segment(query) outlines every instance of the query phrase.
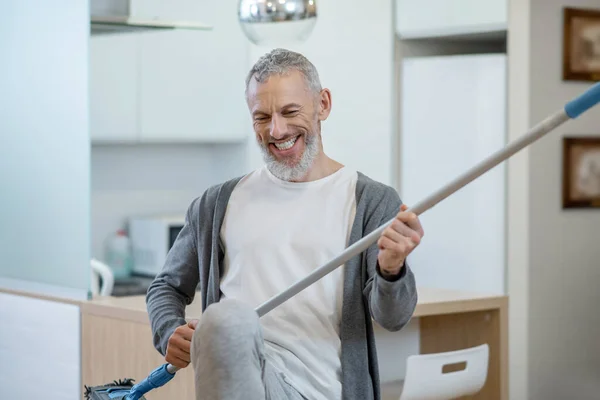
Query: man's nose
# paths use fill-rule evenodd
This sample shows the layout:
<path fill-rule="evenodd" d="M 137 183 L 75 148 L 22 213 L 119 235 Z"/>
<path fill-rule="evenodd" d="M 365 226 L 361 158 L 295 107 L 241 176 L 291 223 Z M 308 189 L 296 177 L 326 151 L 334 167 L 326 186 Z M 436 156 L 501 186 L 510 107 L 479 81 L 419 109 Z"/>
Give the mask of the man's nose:
<path fill-rule="evenodd" d="M 284 118 L 277 115 L 272 117 L 270 134 L 273 138 L 277 139 L 281 139 L 287 135 L 287 124 Z"/>

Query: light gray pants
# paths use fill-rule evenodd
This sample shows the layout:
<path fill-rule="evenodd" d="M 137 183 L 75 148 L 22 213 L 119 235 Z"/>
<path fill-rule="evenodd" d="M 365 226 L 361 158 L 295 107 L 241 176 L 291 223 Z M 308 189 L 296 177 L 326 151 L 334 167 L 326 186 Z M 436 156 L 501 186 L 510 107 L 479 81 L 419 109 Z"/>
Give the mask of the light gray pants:
<path fill-rule="evenodd" d="M 191 360 L 194 370 L 196 400 L 304 400 L 304 397 L 286 382 L 281 374 L 275 370 L 264 356 L 264 344 L 258 315 L 253 309 L 236 300 L 226 299 L 207 307 L 194 333 L 191 346 Z"/>

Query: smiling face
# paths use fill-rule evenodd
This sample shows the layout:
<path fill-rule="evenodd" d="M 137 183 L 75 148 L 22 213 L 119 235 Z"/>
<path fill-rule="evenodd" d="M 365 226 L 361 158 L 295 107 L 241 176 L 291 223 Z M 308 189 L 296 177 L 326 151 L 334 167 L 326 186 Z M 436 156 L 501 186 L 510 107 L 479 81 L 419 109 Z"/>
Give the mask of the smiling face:
<path fill-rule="evenodd" d="M 247 93 L 247 100 L 252 119 L 257 141 L 261 149 L 269 170 L 278 178 L 289 181 L 298 181 L 304 179 L 322 152 L 320 129 L 320 122 L 328 117 L 330 100 L 329 91 L 325 89 L 318 93 L 310 90 L 301 72 L 297 71 L 292 71 L 284 75 L 274 74 L 264 81 L 260 83 L 253 79 L 249 83 Z"/>

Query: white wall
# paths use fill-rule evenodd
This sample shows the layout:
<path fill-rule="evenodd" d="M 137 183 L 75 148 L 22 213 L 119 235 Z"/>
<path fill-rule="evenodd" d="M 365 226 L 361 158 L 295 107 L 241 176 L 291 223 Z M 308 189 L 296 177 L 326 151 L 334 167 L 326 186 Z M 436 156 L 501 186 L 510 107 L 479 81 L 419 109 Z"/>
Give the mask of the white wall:
<path fill-rule="evenodd" d="M 31 0 L 3 2 L 0 18 L 0 93 L 0 185 L 2 192 L 2 206 L 0 210 L 0 277 L 47 284 L 52 287 L 53 295 L 60 295 L 61 288 L 69 289 L 69 294 L 82 298 L 87 295 L 89 268 L 89 146 L 88 119 L 88 43 L 89 21 L 87 2 Z"/>
<path fill-rule="evenodd" d="M 596 239 L 600 230 L 600 217 L 592 210 L 561 210 L 562 137 L 572 135 L 596 135 L 600 124 L 600 113 L 594 108 L 577 120 L 569 122 L 513 157 L 509 163 L 508 231 L 509 313 L 509 363 L 510 399 L 547 400 L 571 398 L 586 399 L 597 398 L 600 357 L 597 341 L 600 331 L 600 320 L 596 308 L 600 295 L 596 289 L 600 251 Z M 509 137 L 514 140 L 535 124 L 585 90 L 592 83 L 562 82 L 562 6 L 600 8 L 596 0 L 511 0 L 509 5 Z"/>
<path fill-rule="evenodd" d="M 232 144 L 206 145 L 201 144 L 169 145 L 93 145 L 91 154 L 92 182 L 91 196 L 92 208 L 92 256 L 102 260 L 104 256 L 104 243 L 107 237 L 118 229 L 123 228 L 128 217 L 143 214 L 177 213 L 184 215 L 192 200 L 201 195 L 208 187 L 247 172 L 246 165 L 246 144 Z"/>
<path fill-rule="evenodd" d="M 516 400 L 528 400 L 528 360 L 529 298 L 529 231 L 530 227 L 529 212 L 529 156 L 530 148 L 528 147 L 516 154 L 508 160 L 507 215 L 507 284 L 509 300 L 509 398 Z M 530 49 L 529 32 L 531 15 L 529 1 L 509 0 L 508 69 L 508 140 L 513 141 L 530 129 L 530 101 L 529 94 L 530 70 Z"/>
<path fill-rule="evenodd" d="M 600 335 L 600 316 L 598 312 L 600 272 L 600 248 L 598 240 L 600 233 L 600 215 L 597 210 L 561 210 L 562 137 L 572 135 L 600 135 L 600 109 L 595 108 L 574 121 L 568 123 L 530 148 L 529 167 L 529 246 L 530 258 L 529 283 L 529 400 L 576 398 L 580 400 L 597 399 L 600 391 L 600 347 L 597 342 Z M 562 82 L 562 7 L 567 6 L 600 9 L 600 3 L 596 0 L 531 0 L 530 31 L 530 124 L 534 124 L 588 88 L 593 83 Z"/>
<path fill-rule="evenodd" d="M 86 1 L 15 0 L 2 3 L 0 19 L 0 186 L 2 191 L 0 213 L 0 285 L 21 290 L 77 299 L 87 298 L 89 267 L 89 144 L 88 121 L 88 47 L 89 15 Z M 23 399 L 72 400 L 81 399 L 80 370 L 79 309 L 75 306 L 0 293 L 0 399 Z"/>
<path fill-rule="evenodd" d="M 314 63 L 319 72 L 322 84 L 332 90 L 332 113 L 322 126 L 325 152 L 335 159 L 387 184 L 393 184 L 392 150 L 393 122 L 393 62 L 393 52 L 394 46 L 392 2 L 387 0 L 370 0 L 368 6 L 361 0 L 347 0 L 342 3 L 338 1 L 323 1 L 318 4 L 318 21 L 310 38 L 303 44 L 291 44 L 283 46 L 302 53 Z M 249 67 L 262 55 L 272 49 L 268 46 L 253 46 L 250 53 Z M 251 167 L 259 166 L 262 161 L 255 142 L 251 141 L 249 145 Z"/>
<path fill-rule="evenodd" d="M 0 399 L 7 399 L 77 400 L 82 398 L 82 386 L 80 386 L 80 316 L 79 307 L 74 305 L 0 293 L 0 358 L 2 362 L 0 377 Z"/>

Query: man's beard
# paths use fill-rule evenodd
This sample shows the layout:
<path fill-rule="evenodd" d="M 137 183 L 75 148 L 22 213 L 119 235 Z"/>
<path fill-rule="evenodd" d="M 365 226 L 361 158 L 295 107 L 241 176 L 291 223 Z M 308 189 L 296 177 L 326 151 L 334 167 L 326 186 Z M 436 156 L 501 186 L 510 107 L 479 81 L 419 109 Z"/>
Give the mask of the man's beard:
<path fill-rule="evenodd" d="M 277 160 L 273 154 L 269 151 L 269 144 L 265 145 L 262 141 L 258 141 L 259 146 L 263 155 L 263 158 L 270 172 L 276 177 L 285 181 L 297 181 L 305 177 L 312 166 L 315 158 L 318 154 L 319 148 L 319 135 L 317 134 L 308 133 L 303 136 L 305 143 L 305 148 L 299 160 L 292 165 L 288 165 L 286 162 Z"/>

